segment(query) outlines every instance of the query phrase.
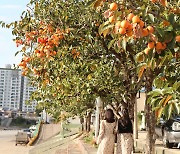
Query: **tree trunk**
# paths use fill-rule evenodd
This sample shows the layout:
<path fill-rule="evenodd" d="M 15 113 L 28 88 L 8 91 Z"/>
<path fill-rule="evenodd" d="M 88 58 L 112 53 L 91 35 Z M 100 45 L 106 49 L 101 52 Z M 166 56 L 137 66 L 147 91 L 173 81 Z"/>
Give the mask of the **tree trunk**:
<path fill-rule="evenodd" d="M 146 146 L 145 153 L 148 154 L 155 154 L 155 134 L 154 136 L 155 132 L 155 122 L 156 122 L 155 118 L 155 114 L 152 110 L 151 106 L 148 104 L 147 103 L 148 96 L 146 95 L 146 104 L 145 107 L 146 118 L 147 124 L 146 122 L 147 128 L 147 133 L 146 142 Z M 148 92 L 152 91 L 152 87 L 153 79 L 154 79 L 152 71 L 148 70 L 147 69 L 146 80 L 146 94 L 148 93 Z"/>
<path fill-rule="evenodd" d="M 131 93 L 130 102 L 128 102 L 128 106 L 129 116 L 132 121 L 134 121 L 134 107 L 136 99 L 136 93 L 133 93 L 132 95 Z"/>
<path fill-rule="evenodd" d="M 88 112 L 87 117 L 87 130 L 85 131 L 90 132 L 91 119 L 91 112 Z"/>
<path fill-rule="evenodd" d="M 84 131 L 84 118 L 82 117 L 80 117 L 81 129 L 81 131 Z"/>
<path fill-rule="evenodd" d="M 85 133 L 87 130 L 87 116 L 85 114 L 84 119 L 84 128 L 83 126 Z"/>
<path fill-rule="evenodd" d="M 134 132 L 134 139 L 138 139 L 138 124 L 137 111 L 137 97 L 135 97 L 134 110 L 134 121 L 133 126 L 134 130 L 133 134 Z"/>
<path fill-rule="evenodd" d="M 95 138 L 97 138 L 99 133 L 100 125 L 100 114 L 101 108 L 103 105 L 102 101 L 100 97 L 99 97 L 97 98 L 96 99 L 96 116 L 95 129 Z"/>

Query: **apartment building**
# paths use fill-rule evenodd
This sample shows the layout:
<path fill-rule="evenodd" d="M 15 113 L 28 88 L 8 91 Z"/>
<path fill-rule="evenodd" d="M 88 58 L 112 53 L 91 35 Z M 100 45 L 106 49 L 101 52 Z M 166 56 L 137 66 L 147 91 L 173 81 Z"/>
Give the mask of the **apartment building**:
<path fill-rule="evenodd" d="M 6 67 L 4 68 L 0 68 L 0 108 L 2 108 L 8 110 L 16 110 L 28 112 L 34 112 L 35 110 L 36 102 L 34 102 L 30 105 L 26 105 L 26 100 L 28 100 L 30 96 L 30 94 L 36 89 L 28 84 L 28 79 L 25 77 L 21 76 L 21 70 L 19 69 L 13 69 L 12 70 L 11 65 L 6 65 Z"/>
<path fill-rule="evenodd" d="M 36 87 L 34 87 L 30 86 L 29 81 L 25 76 L 23 82 L 24 82 L 23 85 L 23 89 L 22 87 L 23 92 L 22 93 L 22 98 L 23 96 L 22 100 L 23 104 L 22 102 L 22 111 L 26 111 L 30 112 L 35 111 L 35 110 L 37 103 L 36 101 L 32 101 L 31 104 L 27 105 L 26 102 L 28 100 L 29 100 L 32 93 L 32 92 L 36 90 Z"/>

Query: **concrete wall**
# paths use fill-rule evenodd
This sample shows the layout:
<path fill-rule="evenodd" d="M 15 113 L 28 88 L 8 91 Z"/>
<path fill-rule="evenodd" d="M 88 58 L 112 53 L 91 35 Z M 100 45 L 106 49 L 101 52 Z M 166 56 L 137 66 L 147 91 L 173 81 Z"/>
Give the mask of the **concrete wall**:
<path fill-rule="evenodd" d="M 140 98 L 137 99 L 137 111 L 139 112 L 144 110 L 145 104 L 146 94 L 144 93 L 140 93 Z"/>

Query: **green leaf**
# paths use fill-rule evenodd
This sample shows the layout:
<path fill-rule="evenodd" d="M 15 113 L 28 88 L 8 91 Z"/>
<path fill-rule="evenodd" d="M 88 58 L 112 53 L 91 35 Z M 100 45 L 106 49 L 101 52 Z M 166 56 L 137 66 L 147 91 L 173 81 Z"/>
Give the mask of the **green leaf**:
<path fill-rule="evenodd" d="M 169 104 L 165 106 L 164 109 L 164 113 L 165 117 L 168 117 L 168 114 Z"/>
<path fill-rule="evenodd" d="M 175 114 L 180 114 L 180 106 L 176 101 L 174 104 L 173 102 L 173 107 L 175 112 L 177 113 Z"/>
<path fill-rule="evenodd" d="M 148 14 L 151 21 L 152 21 L 153 23 L 155 18 L 153 14 Z"/>
<path fill-rule="evenodd" d="M 152 98 L 153 97 L 148 97 L 146 102 L 147 104 L 151 104 L 152 100 L 151 102 Z"/>
<path fill-rule="evenodd" d="M 180 87 L 180 81 L 178 81 L 173 84 L 173 89 L 176 90 Z"/>
<path fill-rule="evenodd" d="M 90 6 L 97 0 L 92 0 L 88 1 L 89 2 L 85 5 L 87 6 Z"/>
<path fill-rule="evenodd" d="M 156 89 L 152 91 L 147 94 L 151 96 L 153 97 L 163 95 L 162 90 L 160 89 Z"/>
<path fill-rule="evenodd" d="M 150 99 L 150 104 L 154 107 L 156 107 L 155 102 L 161 99 L 161 97 L 157 97 L 155 98 L 149 97 Z"/>
<path fill-rule="evenodd" d="M 4 23 L 1 24 L 3 29 L 5 27 L 5 23 Z"/>
<path fill-rule="evenodd" d="M 164 35 L 164 30 L 158 27 L 156 29 L 160 36 L 163 37 Z"/>
<path fill-rule="evenodd" d="M 160 77 L 158 77 L 154 79 L 153 84 L 156 88 L 160 88 L 164 85 L 164 81 L 161 80 Z"/>
<path fill-rule="evenodd" d="M 167 58 L 167 55 L 165 55 L 162 59 L 159 65 L 160 68 L 164 63 Z"/>
<path fill-rule="evenodd" d="M 121 43 L 122 45 L 123 50 L 127 51 L 126 50 L 126 48 L 127 42 L 125 38 L 124 38 Z"/>
<path fill-rule="evenodd" d="M 165 96 L 164 98 L 162 98 L 158 104 L 159 105 L 157 106 L 161 108 L 163 105 L 165 100 L 166 100 Z"/>
<path fill-rule="evenodd" d="M 169 32 L 173 31 L 173 26 L 171 25 L 167 27 L 164 31 L 168 31 L 166 32 L 170 31 Z"/>
<path fill-rule="evenodd" d="M 22 51 L 18 51 L 15 53 L 15 57 L 16 56 Z"/>
<path fill-rule="evenodd" d="M 169 120 L 172 114 L 173 109 L 173 105 L 171 104 L 169 104 L 168 111 L 168 118 Z"/>
<path fill-rule="evenodd" d="M 163 95 L 168 94 L 172 94 L 173 92 L 173 88 L 171 87 L 166 87 L 168 88 L 164 88 L 163 87 L 162 92 Z"/>
<path fill-rule="evenodd" d="M 147 6 L 144 11 L 144 15 L 146 16 L 149 9 L 149 7 Z"/>
<path fill-rule="evenodd" d="M 154 58 L 152 58 L 151 64 L 151 68 L 153 71 L 156 67 L 156 62 Z"/>
<path fill-rule="evenodd" d="M 114 43 L 115 43 L 116 39 L 114 39 L 110 41 L 108 45 L 108 49 L 110 49 Z"/>
<path fill-rule="evenodd" d="M 169 16 L 168 21 L 173 25 L 175 22 L 175 18 L 173 17 L 175 17 L 173 13 L 172 12 Z"/>
<path fill-rule="evenodd" d="M 114 25 L 109 25 L 108 22 L 106 22 L 100 26 L 99 29 L 99 33 L 100 35 L 105 31 L 109 29 L 114 27 Z"/>
<path fill-rule="evenodd" d="M 175 37 L 174 37 L 170 43 L 168 45 L 169 48 L 174 50 L 176 42 Z"/>

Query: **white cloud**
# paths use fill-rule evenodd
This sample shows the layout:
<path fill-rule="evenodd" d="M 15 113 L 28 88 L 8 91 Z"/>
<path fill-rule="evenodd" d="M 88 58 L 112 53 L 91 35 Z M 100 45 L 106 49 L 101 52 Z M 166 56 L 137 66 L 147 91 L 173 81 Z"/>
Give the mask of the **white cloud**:
<path fill-rule="evenodd" d="M 23 7 L 20 5 L 0 5 L 0 9 L 18 9 Z"/>

